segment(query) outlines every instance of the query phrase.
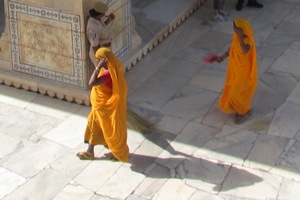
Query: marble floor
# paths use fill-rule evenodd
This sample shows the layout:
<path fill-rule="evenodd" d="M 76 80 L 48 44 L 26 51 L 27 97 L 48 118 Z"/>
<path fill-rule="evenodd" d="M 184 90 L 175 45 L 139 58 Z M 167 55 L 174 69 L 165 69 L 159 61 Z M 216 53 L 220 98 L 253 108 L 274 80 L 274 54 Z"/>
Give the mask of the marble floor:
<path fill-rule="evenodd" d="M 300 67 L 300 2 L 296 0 L 263 0 L 264 8 L 260 9 L 245 7 L 239 12 L 234 9 L 235 1 L 226 1 L 225 8 L 230 14 L 227 22 L 216 22 L 212 20 L 212 1 L 207 1 L 201 6 L 126 73 L 129 88 L 128 105 L 133 109 L 149 119 L 157 126 L 151 134 L 142 134 L 128 128 L 128 145 L 130 149 L 130 159 L 128 163 L 112 162 L 105 156 L 108 150 L 100 146 L 95 149 L 99 160 L 82 161 L 75 156 L 78 151 L 85 150 L 86 146 L 83 142 L 83 134 L 90 108 L 0 84 L 0 199 L 9 200 L 23 199 L 38 200 L 44 199 L 67 200 L 87 199 L 92 200 L 207 200 L 298 200 L 300 195 Z M 225 114 L 218 110 L 217 105 L 222 89 L 226 71 L 226 62 L 219 64 L 204 64 L 202 58 L 210 53 L 222 54 L 229 47 L 232 33 L 232 19 L 242 17 L 248 19 L 253 27 L 257 47 L 259 78 L 259 83 L 253 102 L 253 114 L 243 125 L 234 125 L 232 116 Z M 172 16 L 182 14 L 182 9 L 200 1 L 192 0 L 134 0 L 132 10 L 137 20 L 137 30 L 146 44 L 171 22 Z"/>

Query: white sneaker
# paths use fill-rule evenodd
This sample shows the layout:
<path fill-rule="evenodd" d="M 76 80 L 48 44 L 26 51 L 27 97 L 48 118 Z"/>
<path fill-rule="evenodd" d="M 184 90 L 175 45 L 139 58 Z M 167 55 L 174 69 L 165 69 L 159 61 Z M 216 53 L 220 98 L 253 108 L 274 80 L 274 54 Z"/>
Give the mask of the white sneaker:
<path fill-rule="evenodd" d="M 219 14 L 222 15 L 227 19 L 229 16 L 229 12 L 227 12 L 223 10 L 219 10 Z"/>
<path fill-rule="evenodd" d="M 223 22 L 227 20 L 223 15 L 219 14 L 215 16 L 213 14 L 213 18 L 215 21 L 219 21 Z"/>

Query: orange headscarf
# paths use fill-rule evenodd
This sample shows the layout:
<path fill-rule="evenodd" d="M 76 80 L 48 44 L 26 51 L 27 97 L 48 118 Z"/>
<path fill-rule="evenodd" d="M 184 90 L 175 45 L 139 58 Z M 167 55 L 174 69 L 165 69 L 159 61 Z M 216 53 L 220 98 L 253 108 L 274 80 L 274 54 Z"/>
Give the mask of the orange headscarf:
<path fill-rule="evenodd" d="M 248 21 L 244 19 L 235 19 L 234 23 L 238 29 L 239 27 L 243 32 L 245 36 L 244 43 L 250 45 L 250 50 L 246 53 L 243 52 L 240 42 L 239 36 L 234 31 L 232 42 L 230 48 L 228 60 L 228 66 L 225 84 L 219 104 L 219 108 L 223 111 L 227 113 L 234 113 L 243 114 L 251 109 L 251 101 L 257 86 L 257 67 L 256 48 L 252 28 Z"/>
<path fill-rule="evenodd" d="M 128 88 L 127 87 L 127 83 L 124 76 L 124 71 L 120 62 L 110 49 L 108 48 L 103 47 L 103 48 L 98 49 L 96 53 L 96 58 L 100 59 L 104 57 L 107 61 L 107 67 L 109 71 L 112 80 L 113 86 L 112 90 L 112 94 L 109 99 L 108 98 L 105 104 L 113 108 L 120 102 L 126 102 Z M 94 102 L 93 107 L 94 109 L 98 109 L 98 106 L 103 106 L 101 102 L 99 105 L 99 102 Z M 102 70 L 99 74 L 99 76 L 101 76 L 103 72 L 103 67 Z M 96 88 L 97 90 L 97 87 L 93 87 Z"/>
<path fill-rule="evenodd" d="M 91 92 L 90 99 L 92 106 L 92 110 L 88 118 L 92 135 L 98 138 L 92 138 L 92 141 L 96 141 L 96 143 L 100 143 L 108 146 L 108 147 L 116 158 L 121 161 L 128 161 L 129 152 L 127 144 L 127 128 L 126 124 L 127 104 L 127 83 L 124 76 L 124 71 L 120 62 L 110 49 L 106 48 L 99 48 L 96 53 L 96 57 L 99 59 L 104 57 L 107 61 L 107 67 L 109 71 L 112 81 L 112 88 L 107 87 L 105 84 L 97 85 L 93 87 Z M 104 70 L 103 67 L 98 75 L 101 76 Z M 91 141 L 89 134 L 85 134 L 87 135 L 87 140 Z"/>
<path fill-rule="evenodd" d="M 256 82 L 255 76 L 257 73 L 257 60 L 256 51 L 256 47 L 253 34 L 253 30 L 251 26 L 247 20 L 240 18 L 238 18 L 234 20 L 235 25 L 239 28 L 243 30 L 243 32 L 246 36 L 246 38 L 244 40 L 245 44 L 249 44 L 251 47 L 249 53 L 250 60 L 248 61 L 250 62 L 249 64 L 251 67 L 251 84 L 253 84 L 253 82 Z M 234 41 L 236 44 L 236 40 L 239 40 L 237 33 L 234 32 Z"/>

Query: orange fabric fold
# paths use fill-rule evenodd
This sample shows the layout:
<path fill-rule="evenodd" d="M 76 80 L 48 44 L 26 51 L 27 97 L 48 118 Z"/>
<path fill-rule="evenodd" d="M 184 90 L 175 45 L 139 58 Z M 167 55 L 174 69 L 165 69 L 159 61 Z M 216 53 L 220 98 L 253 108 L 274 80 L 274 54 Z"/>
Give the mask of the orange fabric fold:
<path fill-rule="evenodd" d="M 112 81 L 112 88 L 107 87 L 105 84 L 94 86 L 91 91 L 90 98 L 92 109 L 88 117 L 88 123 L 85 134 L 85 141 L 91 144 L 97 145 L 98 144 L 107 145 L 115 157 L 120 161 L 127 162 L 129 155 L 129 149 L 127 143 L 127 125 L 126 127 L 127 95 L 128 87 L 124 75 L 124 71 L 120 62 L 110 49 L 106 48 L 100 48 L 96 53 L 97 58 L 107 58 L 107 65 Z M 99 74 L 100 77 L 103 73 L 103 67 Z"/>
<path fill-rule="evenodd" d="M 246 44 L 250 45 L 250 50 L 245 54 L 242 49 L 240 44 L 238 35 L 234 32 L 229 52 L 228 61 L 228 65 L 226 77 L 224 86 L 218 107 L 224 112 L 229 114 L 233 113 L 244 114 L 251 109 L 251 102 L 255 92 L 257 85 L 257 67 L 256 48 L 254 39 L 253 35 L 253 31 L 250 25 L 246 20 L 242 19 L 237 19 L 233 21 L 237 27 L 243 30 L 243 32 L 247 37 L 243 40 Z"/>

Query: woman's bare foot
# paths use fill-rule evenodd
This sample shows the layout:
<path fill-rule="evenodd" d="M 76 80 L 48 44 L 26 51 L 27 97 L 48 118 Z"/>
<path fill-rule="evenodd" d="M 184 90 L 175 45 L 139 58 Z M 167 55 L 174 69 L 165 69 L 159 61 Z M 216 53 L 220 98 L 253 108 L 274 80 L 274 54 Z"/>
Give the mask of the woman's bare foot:
<path fill-rule="evenodd" d="M 236 114 L 234 121 L 235 124 L 243 124 L 241 123 L 245 122 L 246 119 L 252 114 L 252 110 L 250 109 L 249 111 L 242 115 L 238 114 Z"/>
<path fill-rule="evenodd" d="M 95 153 L 87 152 L 80 152 L 76 154 L 77 156 L 78 157 L 83 160 L 94 160 L 95 159 L 94 154 Z"/>

